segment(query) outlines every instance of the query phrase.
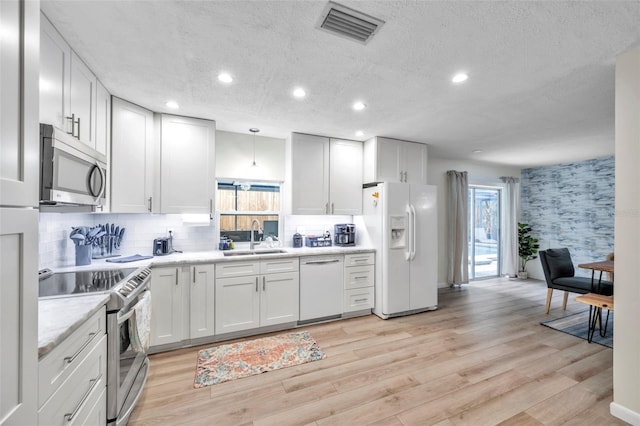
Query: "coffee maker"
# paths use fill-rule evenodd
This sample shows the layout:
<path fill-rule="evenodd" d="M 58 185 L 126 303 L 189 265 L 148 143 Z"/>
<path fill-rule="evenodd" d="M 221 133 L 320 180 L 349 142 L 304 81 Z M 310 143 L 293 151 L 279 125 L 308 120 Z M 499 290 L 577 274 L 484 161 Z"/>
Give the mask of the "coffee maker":
<path fill-rule="evenodd" d="M 355 224 L 335 224 L 334 227 L 334 242 L 336 246 L 355 246 Z"/>

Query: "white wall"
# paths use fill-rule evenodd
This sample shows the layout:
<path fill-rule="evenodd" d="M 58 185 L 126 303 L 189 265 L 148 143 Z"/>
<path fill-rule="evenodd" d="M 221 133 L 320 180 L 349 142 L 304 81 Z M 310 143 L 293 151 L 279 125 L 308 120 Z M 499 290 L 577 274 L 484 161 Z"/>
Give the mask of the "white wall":
<path fill-rule="evenodd" d="M 285 140 L 255 135 L 255 158 L 257 167 L 252 167 L 253 155 L 253 135 L 228 132 L 217 130 L 216 135 L 216 177 L 229 179 L 252 180 L 282 182 L 285 178 Z"/>
<path fill-rule="evenodd" d="M 615 303 L 613 379 L 614 383 L 614 400 L 611 406 L 611 413 L 634 425 L 640 425 L 640 331 L 640 282 L 638 278 L 638 266 L 640 262 L 640 170 L 639 166 L 640 150 L 640 47 L 618 56 L 616 66 L 615 143 L 616 171 L 615 182 Z"/>
<path fill-rule="evenodd" d="M 446 238 L 447 231 L 448 217 L 446 206 L 446 170 L 467 171 L 469 184 L 496 186 L 504 186 L 498 177 L 505 176 L 520 177 L 520 169 L 515 167 L 498 166 L 453 160 L 437 158 L 430 156 L 428 162 L 428 184 L 437 186 L 438 200 L 438 280 L 439 286 L 446 286 L 447 278 L 447 258 L 448 242 Z"/>

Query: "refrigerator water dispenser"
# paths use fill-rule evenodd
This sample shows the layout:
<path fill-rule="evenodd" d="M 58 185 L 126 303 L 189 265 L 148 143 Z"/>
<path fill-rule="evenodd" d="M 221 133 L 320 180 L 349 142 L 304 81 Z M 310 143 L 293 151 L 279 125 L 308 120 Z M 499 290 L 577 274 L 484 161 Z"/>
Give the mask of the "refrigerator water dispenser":
<path fill-rule="evenodd" d="M 407 235 L 406 229 L 407 225 L 407 219 L 405 215 L 400 215 L 396 216 L 390 216 L 390 224 L 389 229 L 390 235 L 389 244 L 389 248 L 394 249 L 405 248 Z"/>

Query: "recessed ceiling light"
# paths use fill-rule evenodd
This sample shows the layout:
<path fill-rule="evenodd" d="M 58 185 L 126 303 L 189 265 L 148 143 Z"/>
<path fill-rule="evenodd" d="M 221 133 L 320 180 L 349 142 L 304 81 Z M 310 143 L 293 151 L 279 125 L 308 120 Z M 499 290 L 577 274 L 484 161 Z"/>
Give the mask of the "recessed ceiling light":
<path fill-rule="evenodd" d="M 461 72 L 462 73 L 458 73 L 453 76 L 452 81 L 454 83 L 461 83 L 467 80 L 468 78 L 468 74 Z"/>
<path fill-rule="evenodd" d="M 353 104 L 353 109 L 356 110 L 363 110 L 366 106 L 363 102 L 359 101 L 358 101 Z"/>
<path fill-rule="evenodd" d="M 364 132 L 359 130 L 360 131 L 356 131 L 355 135 L 359 137 L 360 137 L 364 136 Z"/>
<path fill-rule="evenodd" d="M 166 107 L 172 109 L 177 109 L 179 108 L 179 104 L 177 102 L 173 101 L 167 101 L 165 104 Z"/>
<path fill-rule="evenodd" d="M 303 98 L 306 96 L 306 92 L 304 89 L 300 88 L 296 88 L 293 92 L 294 97 L 299 98 Z"/>
<path fill-rule="evenodd" d="M 484 151 L 480 149 L 476 149 L 472 151 L 472 153 L 477 154 L 481 153 Z"/>
<path fill-rule="evenodd" d="M 233 80 L 232 76 L 230 74 L 226 73 L 223 72 L 218 75 L 218 80 L 224 83 L 231 83 Z"/>

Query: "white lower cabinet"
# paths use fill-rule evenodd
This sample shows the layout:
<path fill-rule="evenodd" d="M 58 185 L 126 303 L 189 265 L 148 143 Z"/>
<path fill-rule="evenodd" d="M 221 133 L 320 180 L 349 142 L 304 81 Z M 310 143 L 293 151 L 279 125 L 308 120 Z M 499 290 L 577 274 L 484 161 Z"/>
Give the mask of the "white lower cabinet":
<path fill-rule="evenodd" d="M 213 336 L 215 331 L 214 324 L 215 291 L 214 268 L 213 264 L 199 264 L 197 265 L 186 265 L 152 268 L 152 276 L 150 285 L 152 302 L 151 331 L 151 346 L 165 345 L 180 342 L 184 340 Z"/>
<path fill-rule="evenodd" d="M 280 324 L 296 322 L 299 318 L 299 263 L 298 258 L 279 259 L 243 262 L 232 262 L 216 265 L 216 291 L 215 328 L 216 334 L 221 334 Z"/>
<path fill-rule="evenodd" d="M 39 382 L 39 425 L 78 425 L 83 424 L 102 425 L 106 424 L 106 376 L 107 338 L 105 332 L 105 308 L 95 314 L 51 352 L 43 357 L 39 362 L 38 370 Z"/>
<path fill-rule="evenodd" d="M 361 254 L 349 254 L 345 255 L 343 313 L 357 312 L 363 310 L 371 310 L 374 306 L 374 290 L 375 278 L 374 257 L 374 253 L 365 253 Z"/>

